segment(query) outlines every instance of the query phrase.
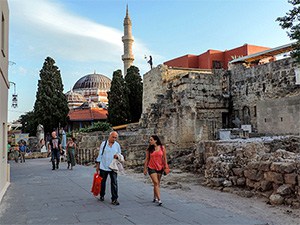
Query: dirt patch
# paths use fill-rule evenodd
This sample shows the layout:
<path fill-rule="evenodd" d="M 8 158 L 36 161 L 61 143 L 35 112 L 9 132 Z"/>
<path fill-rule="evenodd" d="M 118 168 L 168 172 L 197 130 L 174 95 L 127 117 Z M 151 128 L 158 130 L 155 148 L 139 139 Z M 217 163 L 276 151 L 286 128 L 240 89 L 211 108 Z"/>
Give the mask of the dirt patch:
<path fill-rule="evenodd" d="M 204 181 L 203 177 L 194 174 L 181 172 L 180 170 L 174 170 L 168 175 L 163 177 L 161 184 L 161 188 L 166 188 L 171 193 L 181 196 L 190 201 L 200 202 L 211 206 L 225 209 L 241 215 L 261 220 L 268 221 L 268 225 L 300 225 L 300 209 L 292 209 L 287 206 L 274 206 L 267 204 L 267 200 L 262 197 L 247 195 L 247 192 L 240 190 L 234 190 L 235 193 L 226 192 L 218 190 L 211 189 L 202 185 Z M 126 170 L 126 175 L 131 177 L 134 179 L 147 183 L 151 185 L 151 181 L 149 176 L 144 176 L 142 172 L 138 173 L 133 170 Z"/>

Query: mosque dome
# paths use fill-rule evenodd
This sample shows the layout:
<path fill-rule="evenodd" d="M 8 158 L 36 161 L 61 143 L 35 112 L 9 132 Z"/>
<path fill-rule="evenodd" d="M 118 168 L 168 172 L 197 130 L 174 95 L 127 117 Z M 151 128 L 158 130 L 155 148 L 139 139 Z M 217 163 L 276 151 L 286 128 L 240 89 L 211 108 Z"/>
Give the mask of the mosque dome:
<path fill-rule="evenodd" d="M 76 92 L 70 91 L 65 94 L 65 95 L 67 99 L 68 102 L 82 102 L 82 103 L 86 101 L 85 97 L 82 95 Z"/>
<path fill-rule="evenodd" d="M 89 74 L 81 78 L 77 81 L 73 87 L 73 91 L 81 89 L 97 89 L 104 90 L 106 91 L 110 89 L 111 83 L 111 79 L 101 74 L 99 74 L 93 73 L 95 74 Z"/>

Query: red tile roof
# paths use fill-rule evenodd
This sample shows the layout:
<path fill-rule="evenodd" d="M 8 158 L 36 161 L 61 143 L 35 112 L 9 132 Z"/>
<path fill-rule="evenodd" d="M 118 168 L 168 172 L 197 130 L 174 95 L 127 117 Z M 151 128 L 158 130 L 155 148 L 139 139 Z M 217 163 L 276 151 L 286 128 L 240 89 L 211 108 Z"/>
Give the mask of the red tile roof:
<path fill-rule="evenodd" d="M 68 116 L 70 121 L 87 121 L 102 120 L 106 120 L 107 118 L 107 113 L 108 113 L 107 109 L 99 108 L 89 108 L 87 109 L 76 109 L 70 110 Z"/>

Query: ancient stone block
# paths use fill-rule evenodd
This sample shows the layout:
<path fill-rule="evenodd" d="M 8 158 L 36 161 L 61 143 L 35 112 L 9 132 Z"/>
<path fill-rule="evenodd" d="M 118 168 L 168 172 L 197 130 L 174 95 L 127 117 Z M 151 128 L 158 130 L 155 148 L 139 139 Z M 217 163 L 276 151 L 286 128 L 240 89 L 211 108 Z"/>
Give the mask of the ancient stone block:
<path fill-rule="evenodd" d="M 210 184 L 215 187 L 219 187 L 222 186 L 225 179 L 223 178 L 213 178 L 210 180 Z"/>
<path fill-rule="evenodd" d="M 258 181 L 262 179 L 264 175 L 263 172 L 255 169 L 248 169 L 250 170 L 245 170 L 244 172 L 244 176 L 249 179 L 256 181 Z"/>
<path fill-rule="evenodd" d="M 274 205 L 281 205 L 283 203 L 284 199 L 281 195 L 277 194 L 272 194 L 269 199 L 271 204 Z"/>
<path fill-rule="evenodd" d="M 279 186 L 277 190 L 276 189 L 276 193 L 281 195 L 282 196 L 288 195 L 292 193 L 292 191 L 293 191 L 291 186 L 286 184 L 282 184 L 284 185 Z"/>
<path fill-rule="evenodd" d="M 295 163 L 285 162 L 273 162 L 270 167 L 271 170 L 276 172 L 283 173 L 292 173 L 296 168 L 296 167 Z"/>
<path fill-rule="evenodd" d="M 260 165 L 260 162 L 250 162 L 247 166 L 248 169 L 258 169 Z"/>
<path fill-rule="evenodd" d="M 236 176 L 230 176 L 229 179 L 232 183 L 235 187 L 237 185 L 237 181 L 238 177 Z"/>
<path fill-rule="evenodd" d="M 272 182 L 266 180 L 262 180 L 260 183 L 258 190 L 259 190 L 263 192 L 271 190 L 273 186 L 272 187 Z"/>
<path fill-rule="evenodd" d="M 223 185 L 225 187 L 231 187 L 232 186 L 232 182 L 229 180 L 224 180 Z"/>
<path fill-rule="evenodd" d="M 263 161 L 259 163 L 258 170 L 265 171 L 269 171 L 270 169 L 271 162 L 265 162 Z"/>
<path fill-rule="evenodd" d="M 237 179 L 237 186 L 245 186 L 246 182 L 246 178 L 242 177 L 241 177 Z"/>
<path fill-rule="evenodd" d="M 279 173 L 273 172 L 269 171 L 271 172 L 265 172 L 264 174 L 264 178 L 265 180 L 273 182 L 277 184 L 281 184 L 284 183 L 283 175 Z"/>
<path fill-rule="evenodd" d="M 290 174 L 284 174 L 284 180 L 286 184 L 296 184 L 297 182 L 297 177 L 298 177 L 296 173 L 292 173 Z"/>
<path fill-rule="evenodd" d="M 234 174 L 235 175 L 241 177 L 244 175 L 244 169 L 240 168 L 232 168 L 232 170 Z"/>
<path fill-rule="evenodd" d="M 246 178 L 246 186 L 251 188 L 255 188 L 256 187 L 256 183 L 258 183 L 250 179 Z"/>

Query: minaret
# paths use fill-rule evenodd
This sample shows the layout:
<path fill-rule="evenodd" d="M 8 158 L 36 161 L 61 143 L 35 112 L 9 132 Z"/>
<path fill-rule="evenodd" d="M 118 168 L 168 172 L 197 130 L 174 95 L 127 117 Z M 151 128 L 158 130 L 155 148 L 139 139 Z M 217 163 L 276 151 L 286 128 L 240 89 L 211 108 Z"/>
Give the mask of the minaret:
<path fill-rule="evenodd" d="M 124 36 L 122 37 L 122 41 L 124 44 L 124 54 L 122 55 L 122 59 L 124 63 L 124 76 L 126 76 L 127 70 L 132 64 L 134 60 L 134 57 L 132 51 L 132 44 L 134 40 L 132 34 L 132 24 L 129 15 L 128 10 L 128 6 L 127 4 L 126 11 L 126 16 L 124 19 L 124 24 L 123 22 L 124 28 Z"/>

